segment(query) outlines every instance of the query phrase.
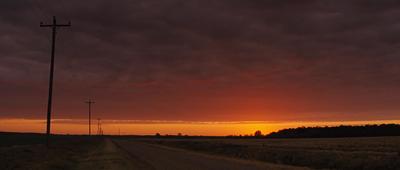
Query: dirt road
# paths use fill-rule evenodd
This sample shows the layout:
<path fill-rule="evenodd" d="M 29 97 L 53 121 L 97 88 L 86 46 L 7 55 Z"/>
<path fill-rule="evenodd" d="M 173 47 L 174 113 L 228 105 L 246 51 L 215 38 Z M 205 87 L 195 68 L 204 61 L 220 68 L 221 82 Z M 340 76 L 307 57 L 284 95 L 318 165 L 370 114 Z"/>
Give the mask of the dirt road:
<path fill-rule="evenodd" d="M 123 140 L 113 140 L 114 144 L 118 146 L 122 150 L 126 152 L 136 164 L 140 162 L 141 169 L 180 170 L 193 170 L 197 169 L 206 170 L 233 170 L 237 169 L 244 170 L 273 169 L 301 169 L 293 167 L 252 161 L 234 159 L 223 157 L 215 156 L 197 153 L 179 149 L 172 148 L 156 145 L 133 141 Z"/>

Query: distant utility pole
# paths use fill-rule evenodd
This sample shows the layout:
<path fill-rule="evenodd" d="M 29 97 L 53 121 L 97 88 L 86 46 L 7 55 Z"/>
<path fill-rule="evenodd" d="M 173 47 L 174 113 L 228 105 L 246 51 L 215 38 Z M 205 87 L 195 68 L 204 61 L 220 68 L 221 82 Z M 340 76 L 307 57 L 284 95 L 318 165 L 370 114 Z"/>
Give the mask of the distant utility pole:
<path fill-rule="evenodd" d="M 97 135 L 101 136 L 102 135 L 103 135 L 102 125 L 101 120 L 102 119 L 98 118 L 98 124 Z"/>
<path fill-rule="evenodd" d="M 55 46 L 56 32 L 58 27 L 70 27 L 71 25 L 70 21 L 68 24 L 57 24 L 55 15 L 54 17 L 53 15 L 53 23 L 51 24 L 43 24 L 41 21 L 40 26 L 41 27 L 51 27 L 52 29 L 52 41 L 51 58 L 50 67 L 49 86 L 48 101 L 47 116 L 47 120 L 46 139 L 46 143 L 47 147 L 49 144 L 50 132 L 51 116 L 52 104 L 52 100 L 53 80 L 54 70 Z"/>
<path fill-rule="evenodd" d="M 89 124 L 89 130 L 88 128 L 89 132 L 89 137 L 91 134 L 91 105 L 95 103 L 96 102 L 94 102 L 89 99 L 89 100 L 84 103 L 87 103 L 88 105 L 88 110 L 89 108 L 88 113 L 88 114 L 89 122 L 88 120 Z"/>

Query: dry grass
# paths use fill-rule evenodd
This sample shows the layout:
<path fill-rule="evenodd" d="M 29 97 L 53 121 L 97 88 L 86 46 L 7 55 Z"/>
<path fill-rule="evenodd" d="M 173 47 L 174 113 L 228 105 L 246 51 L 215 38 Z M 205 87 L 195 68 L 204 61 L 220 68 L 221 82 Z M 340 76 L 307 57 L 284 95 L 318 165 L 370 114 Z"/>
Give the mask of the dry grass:
<path fill-rule="evenodd" d="M 29 142 L 30 140 L 25 141 L 22 145 L 12 145 L 14 146 L 7 145 L 0 148 L 0 169 L 13 169 L 17 170 L 22 169 L 41 170 L 52 169 L 76 169 L 79 164 L 85 159 L 90 151 L 96 148 L 101 144 L 101 140 L 95 138 L 77 137 L 60 136 L 53 138 L 52 143 L 49 148 L 42 144 L 38 144 L 36 141 L 36 137 L 30 141 L 34 141 L 31 145 Z"/>

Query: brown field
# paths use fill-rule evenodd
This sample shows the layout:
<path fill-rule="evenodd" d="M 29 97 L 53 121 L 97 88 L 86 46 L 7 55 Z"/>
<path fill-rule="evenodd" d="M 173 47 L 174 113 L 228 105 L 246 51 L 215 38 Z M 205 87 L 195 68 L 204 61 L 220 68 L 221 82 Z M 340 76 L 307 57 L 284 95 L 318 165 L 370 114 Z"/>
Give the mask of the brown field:
<path fill-rule="evenodd" d="M 314 168 L 343 169 L 400 169 L 400 137 L 372 137 L 368 138 L 340 138 L 308 139 L 150 139 L 140 139 L 146 142 L 191 150 L 209 154 L 221 155 L 238 158 L 245 159 L 255 160 L 272 163 L 299 166 Z"/>
<path fill-rule="evenodd" d="M 29 136 L 9 137 L 2 135 L 0 143 L 0 169 L 89 169 L 200 169 L 400 169 L 400 137 L 347 138 L 305 139 L 241 139 L 219 138 L 159 138 L 149 137 L 145 138 L 131 137 L 109 137 L 61 136 L 55 137 L 49 149 L 43 145 L 43 136 Z"/>

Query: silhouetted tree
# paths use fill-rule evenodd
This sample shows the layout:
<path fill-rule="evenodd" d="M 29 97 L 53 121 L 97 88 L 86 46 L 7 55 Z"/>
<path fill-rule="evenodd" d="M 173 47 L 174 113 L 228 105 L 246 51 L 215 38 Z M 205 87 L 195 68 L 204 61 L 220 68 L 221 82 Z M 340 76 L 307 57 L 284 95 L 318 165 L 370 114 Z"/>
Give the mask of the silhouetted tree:
<path fill-rule="evenodd" d="M 255 137 L 261 137 L 262 136 L 262 132 L 259 130 L 257 130 L 254 134 Z"/>

